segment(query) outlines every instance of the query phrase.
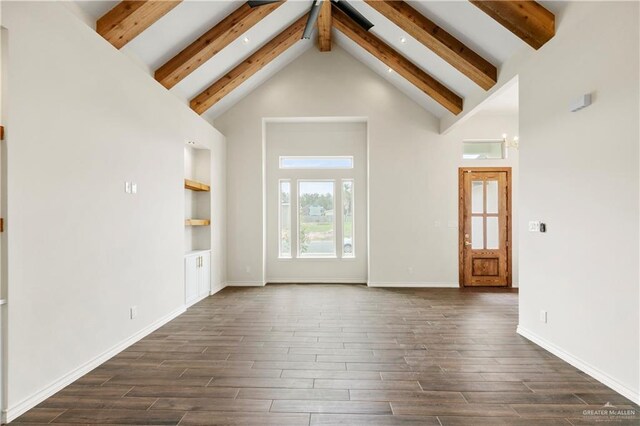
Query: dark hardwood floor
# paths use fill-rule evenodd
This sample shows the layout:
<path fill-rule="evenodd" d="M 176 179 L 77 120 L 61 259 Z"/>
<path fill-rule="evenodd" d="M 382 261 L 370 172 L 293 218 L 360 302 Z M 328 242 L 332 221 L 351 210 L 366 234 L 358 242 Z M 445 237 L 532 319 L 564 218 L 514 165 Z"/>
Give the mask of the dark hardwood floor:
<path fill-rule="evenodd" d="M 512 290 L 405 289 L 384 289 L 350 285 L 269 285 L 262 288 L 227 288 L 202 302 L 17 419 L 17 423 L 69 423 L 198 425 L 205 424 L 238 425 L 527 425 L 640 424 L 637 406 L 598 382 L 516 334 L 518 294 Z M 600 410 L 607 402 L 621 410 L 635 410 L 635 414 L 593 415 L 588 410 Z"/>

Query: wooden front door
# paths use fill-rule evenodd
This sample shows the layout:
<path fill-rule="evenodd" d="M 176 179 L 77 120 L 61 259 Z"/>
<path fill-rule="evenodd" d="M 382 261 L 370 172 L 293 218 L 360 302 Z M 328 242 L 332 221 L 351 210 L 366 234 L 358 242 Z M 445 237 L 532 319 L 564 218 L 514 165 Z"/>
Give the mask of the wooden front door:
<path fill-rule="evenodd" d="M 459 168 L 459 271 L 461 287 L 480 286 L 511 286 L 511 168 Z"/>

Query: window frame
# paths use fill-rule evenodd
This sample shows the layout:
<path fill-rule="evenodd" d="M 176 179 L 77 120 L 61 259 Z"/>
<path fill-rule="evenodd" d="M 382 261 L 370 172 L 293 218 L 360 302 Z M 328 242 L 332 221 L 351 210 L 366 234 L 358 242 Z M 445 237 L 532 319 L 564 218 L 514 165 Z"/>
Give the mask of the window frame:
<path fill-rule="evenodd" d="M 315 156 L 311 155 L 309 156 L 279 156 L 278 165 L 280 170 L 350 170 L 354 169 L 355 163 L 354 156 L 347 155 L 343 156 Z M 351 164 L 348 166 L 325 166 L 303 167 L 288 167 L 283 165 L 283 161 L 288 159 L 297 160 L 302 160 L 306 159 L 311 160 L 343 160 L 348 159 Z"/>
<path fill-rule="evenodd" d="M 338 240 L 337 236 L 336 209 L 336 179 L 328 178 L 322 178 L 318 179 L 310 178 L 301 178 L 296 180 L 296 223 L 297 229 L 296 246 L 296 259 L 312 260 L 333 259 L 337 259 L 338 255 L 337 244 Z M 301 222 L 300 218 L 301 206 L 300 198 L 301 194 L 300 188 L 300 184 L 305 182 L 331 182 L 333 187 L 333 214 L 332 218 L 333 234 L 333 243 L 334 253 L 329 255 L 304 255 L 301 250 L 302 246 L 300 236 Z"/>
<path fill-rule="evenodd" d="M 342 240 L 341 245 L 341 259 L 356 259 L 355 248 L 356 248 L 355 241 L 355 212 L 356 208 L 355 204 L 355 178 L 351 177 L 351 178 L 340 178 L 341 184 L 341 206 L 344 206 L 344 186 L 345 182 L 350 182 L 351 184 L 351 252 L 347 254 L 344 249 L 345 243 L 345 225 L 344 214 L 341 208 L 341 225 L 342 229 L 341 236 Z"/>
<path fill-rule="evenodd" d="M 278 259 L 293 259 L 293 237 L 291 233 L 293 227 L 292 223 L 293 195 L 291 179 L 287 178 L 282 179 L 278 179 Z M 283 255 L 282 244 L 282 208 L 283 204 L 281 199 L 282 193 L 282 183 L 289 183 L 289 255 Z"/>
<path fill-rule="evenodd" d="M 495 161 L 506 160 L 508 152 L 505 140 L 501 139 L 466 139 L 462 141 L 462 160 L 469 161 Z M 465 146 L 469 145 L 478 144 L 483 144 L 500 144 L 500 157 L 480 157 L 474 158 L 466 157 L 465 150 Z"/>

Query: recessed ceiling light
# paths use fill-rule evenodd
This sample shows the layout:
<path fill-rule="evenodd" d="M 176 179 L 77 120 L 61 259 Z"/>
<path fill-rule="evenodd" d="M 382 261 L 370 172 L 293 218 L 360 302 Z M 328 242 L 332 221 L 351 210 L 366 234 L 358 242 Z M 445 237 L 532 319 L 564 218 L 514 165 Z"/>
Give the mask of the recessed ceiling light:
<path fill-rule="evenodd" d="M 243 42 L 244 44 L 248 44 L 250 40 L 249 39 L 248 37 L 244 37 L 243 40 Z"/>
<path fill-rule="evenodd" d="M 390 73 L 394 72 L 393 71 L 393 69 L 392 68 L 388 68 L 387 72 Z"/>
<path fill-rule="evenodd" d="M 404 44 L 407 41 L 405 37 L 401 37 L 400 40 L 400 42 Z"/>

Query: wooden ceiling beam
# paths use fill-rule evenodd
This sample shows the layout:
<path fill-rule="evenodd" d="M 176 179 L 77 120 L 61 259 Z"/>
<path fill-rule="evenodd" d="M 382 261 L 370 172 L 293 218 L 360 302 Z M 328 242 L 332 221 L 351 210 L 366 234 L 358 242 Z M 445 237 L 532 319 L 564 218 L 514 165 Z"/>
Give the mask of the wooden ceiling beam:
<path fill-rule="evenodd" d="M 215 82 L 201 93 L 191 100 L 190 105 L 193 110 L 198 114 L 202 114 L 218 102 L 224 97 L 290 47 L 300 40 L 309 14 L 306 14 L 275 37 L 225 75 Z"/>
<path fill-rule="evenodd" d="M 173 1 L 157 0 L 124 0 L 100 18 L 96 23 L 96 31 L 114 46 L 119 49 L 132 40 L 178 5 L 182 0 Z"/>
<path fill-rule="evenodd" d="M 452 113 L 457 115 L 463 110 L 463 99 L 397 52 L 383 41 L 371 33 L 364 30 L 340 10 L 333 6 L 332 15 L 332 22 L 333 26 L 375 57 L 384 63 Z"/>
<path fill-rule="evenodd" d="M 331 9 L 331 4 L 330 0 L 320 0 L 324 2 L 323 3 L 319 14 L 317 23 L 318 29 L 318 47 L 321 52 L 326 52 L 331 51 L 332 44 L 331 33 L 332 22 Z"/>
<path fill-rule="evenodd" d="M 403 1 L 377 0 L 365 0 L 367 4 L 376 10 L 396 25 L 435 53 L 484 89 L 488 90 L 497 83 L 497 71 L 496 67 L 412 7 L 407 3 Z"/>
<path fill-rule="evenodd" d="M 155 72 L 155 79 L 168 89 L 174 86 L 240 36 L 284 3 L 277 2 L 252 8 L 246 3 L 241 6 L 171 59 Z"/>
<path fill-rule="evenodd" d="M 470 2 L 535 49 L 539 49 L 555 35 L 555 18 L 554 14 L 535 1 L 531 0 L 502 0 L 498 1 L 490 0 L 470 0 Z"/>

